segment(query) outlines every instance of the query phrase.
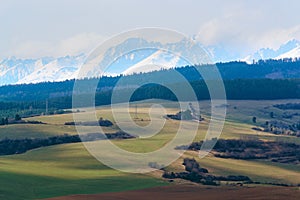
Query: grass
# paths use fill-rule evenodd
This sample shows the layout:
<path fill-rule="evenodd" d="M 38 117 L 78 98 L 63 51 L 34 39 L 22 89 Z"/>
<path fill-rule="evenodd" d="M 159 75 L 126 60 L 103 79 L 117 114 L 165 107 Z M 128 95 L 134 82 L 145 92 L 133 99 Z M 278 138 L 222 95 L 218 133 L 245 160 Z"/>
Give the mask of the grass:
<path fill-rule="evenodd" d="M 270 182 L 275 183 L 300 184 L 300 170 L 298 166 L 294 166 L 286 164 L 276 164 L 269 162 L 265 161 L 247 160 L 225 159 L 213 157 L 206 157 L 199 160 L 202 166 L 206 167 L 214 173 L 221 175 L 230 175 L 228 174 L 237 175 L 245 175 L 250 177 L 254 181 L 258 181 L 262 183 L 266 183 Z"/>
<path fill-rule="evenodd" d="M 76 132 L 75 127 L 58 125 L 30 124 L 12 124 L 14 125 L 0 126 L 0 139 L 8 138 L 12 139 L 33 138 L 43 138 L 52 136 L 56 135 L 69 134 L 76 134 Z"/>
<path fill-rule="evenodd" d="M 33 150 L 21 155 L 3 156 L 0 159 L 0 185 L 1 183 L 0 196 L 1 199 L 30 199 L 43 198 L 73 194 L 86 194 L 106 192 L 121 191 L 146 188 L 157 186 L 166 185 L 167 183 L 149 176 L 137 174 L 127 174 L 108 168 L 90 156 L 82 144 L 70 144 L 66 145 L 59 145 Z"/>
<path fill-rule="evenodd" d="M 295 110 L 283 110 L 273 107 L 273 105 L 278 104 L 295 103 L 299 103 L 299 100 L 294 100 L 290 99 L 292 100 L 262 100 L 258 101 L 252 100 L 246 100 L 242 101 L 238 100 L 234 100 L 228 101 L 227 112 L 227 116 L 226 116 L 228 120 L 232 120 L 236 122 L 244 123 L 254 125 L 260 124 L 264 124 L 266 120 L 267 121 L 273 120 L 275 119 L 270 118 L 270 113 L 273 112 L 276 119 L 285 122 L 293 122 L 298 121 L 300 120 L 300 116 L 295 116 L 291 119 L 283 118 L 281 117 L 283 113 L 288 112 L 294 113 L 299 111 Z M 257 117 L 257 123 L 255 124 L 252 123 L 252 118 L 253 116 Z M 207 113 L 208 108 L 207 105 L 205 109 Z"/>
<path fill-rule="evenodd" d="M 0 156 L 0 199 L 25 199 L 42 198 L 74 194 L 84 194 L 119 191 L 145 188 L 168 184 L 161 180 L 147 175 L 133 174 L 127 174 L 108 168 L 93 158 L 81 144 L 74 144 L 58 145 L 36 149 L 20 155 Z M 300 184 L 300 173 L 299 166 L 284 164 L 279 164 L 265 161 L 224 159 L 208 156 L 198 161 L 202 166 L 209 169 L 213 174 L 224 175 L 246 175 L 255 181 Z M 220 137 L 226 139 L 238 139 L 242 136 L 249 135 L 254 135 L 266 140 L 273 140 L 279 139 L 300 143 L 300 138 L 284 136 L 278 136 L 268 133 L 251 130 L 253 126 L 251 120 L 253 115 L 257 116 L 259 122 L 263 122 L 268 119 L 269 110 L 265 108 L 278 103 L 287 103 L 284 101 L 229 101 L 228 114 L 223 131 Z M 74 126 L 64 126 L 65 122 L 72 121 L 73 114 L 65 114 L 61 115 L 41 116 L 28 119 L 41 121 L 48 124 L 25 124 L 0 126 L 0 139 L 9 138 L 40 138 L 63 134 L 78 134 Z M 159 133 L 152 137 L 139 139 L 112 141 L 117 145 L 126 150 L 134 152 L 148 152 L 156 150 L 164 146 L 173 139 L 181 121 L 167 120 L 164 127 Z M 133 122 L 143 127 L 150 124 L 149 109 L 151 101 L 138 103 L 138 119 Z M 200 123 L 195 141 L 203 140 L 207 131 L 209 119 L 206 115 L 208 114 L 209 102 L 205 101 L 201 103 L 202 114 L 206 120 Z M 101 117 L 114 121 L 110 107 L 99 107 L 96 112 L 97 118 Z M 166 113 L 174 113 L 179 112 L 176 103 L 162 102 L 166 109 Z M 133 126 L 124 114 L 124 110 L 120 107 L 119 117 L 124 121 L 122 125 L 129 129 Z M 184 122 L 184 136 L 189 136 L 193 133 L 191 126 L 193 122 Z M 182 158 L 172 164 L 169 169 L 182 172 Z M 109 128 L 104 128 L 104 132 L 113 132 L 119 130 L 116 126 Z M 95 132 L 95 127 L 82 127 L 84 132 Z M 184 156 L 197 157 L 196 152 L 187 152 Z M 134 117 L 135 109 L 133 105 L 130 109 L 132 120 Z M 162 110 L 152 109 L 154 114 L 160 114 Z M 281 111 L 275 110 L 275 115 L 279 115 Z M 84 112 L 80 115 L 92 114 L 88 112 Z M 156 117 L 155 120 L 164 120 Z M 297 100 L 286 100 L 289 102 Z"/>
<path fill-rule="evenodd" d="M 167 167 L 168 170 L 178 172 L 184 171 L 184 167 L 182 165 L 183 157 L 187 157 L 194 158 L 200 163 L 200 166 L 208 169 L 209 173 L 216 175 L 224 176 L 233 175 L 244 175 L 250 177 L 253 181 L 257 181 L 263 183 L 291 184 L 296 185 L 300 183 L 300 170 L 298 165 L 287 164 L 275 163 L 267 161 L 259 160 L 247 160 L 227 159 L 214 157 L 210 154 L 205 157 L 200 159 L 197 152 L 187 151 L 182 157 Z"/>

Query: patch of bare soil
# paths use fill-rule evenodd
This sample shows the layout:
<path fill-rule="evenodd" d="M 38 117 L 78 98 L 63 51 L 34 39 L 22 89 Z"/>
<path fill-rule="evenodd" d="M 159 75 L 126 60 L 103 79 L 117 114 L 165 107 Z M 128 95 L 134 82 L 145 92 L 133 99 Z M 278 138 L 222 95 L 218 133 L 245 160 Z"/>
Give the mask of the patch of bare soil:
<path fill-rule="evenodd" d="M 282 200 L 280 199 L 289 200 L 300 200 L 300 191 L 298 187 L 267 187 L 262 186 L 248 187 L 226 186 L 220 187 L 208 187 L 196 185 L 186 185 L 174 185 L 140 190 L 132 191 L 110 193 L 83 195 L 74 195 L 61 197 L 51 198 L 51 200 L 99 200 L 97 199 L 106 200 L 141 200 L 139 199 L 148 200 L 182 200 L 180 199 L 189 200 L 220 200 L 218 199 L 227 200 L 241 200 L 239 199 L 248 200 Z"/>

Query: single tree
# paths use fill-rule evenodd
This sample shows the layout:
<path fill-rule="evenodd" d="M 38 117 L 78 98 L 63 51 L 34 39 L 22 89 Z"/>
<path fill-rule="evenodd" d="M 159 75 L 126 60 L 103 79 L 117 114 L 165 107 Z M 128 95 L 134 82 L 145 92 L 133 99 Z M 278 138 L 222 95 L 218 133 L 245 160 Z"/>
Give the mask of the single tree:
<path fill-rule="evenodd" d="M 22 120 L 21 119 L 20 115 L 18 114 L 15 115 L 15 120 L 18 121 Z"/>
<path fill-rule="evenodd" d="M 252 122 L 255 123 L 256 123 L 257 118 L 255 116 L 252 118 Z"/>
<path fill-rule="evenodd" d="M 2 118 L 0 124 L 1 125 L 5 125 L 5 120 L 6 119 Z"/>
<path fill-rule="evenodd" d="M 265 124 L 267 126 L 269 126 L 269 121 L 266 121 Z"/>

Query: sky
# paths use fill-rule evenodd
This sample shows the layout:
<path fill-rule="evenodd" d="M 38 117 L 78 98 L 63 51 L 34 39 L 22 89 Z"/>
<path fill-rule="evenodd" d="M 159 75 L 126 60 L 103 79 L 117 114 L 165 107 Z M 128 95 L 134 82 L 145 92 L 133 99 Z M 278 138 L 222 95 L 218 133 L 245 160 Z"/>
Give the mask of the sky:
<path fill-rule="evenodd" d="M 121 32 L 137 28 L 148 27 L 155 27 L 166 28 L 178 31 L 190 37 L 194 37 L 205 46 L 215 45 L 223 47 L 231 51 L 237 51 L 244 55 L 252 53 L 261 48 L 265 47 L 276 49 L 282 44 L 292 39 L 300 39 L 300 16 L 299 11 L 300 1 L 296 0 L 283 1 L 275 0 L 149 0 L 30 0 L 23 1 L 13 0 L 0 0 L 0 59 L 13 56 L 20 58 L 35 58 L 47 56 L 58 57 L 68 55 L 76 55 L 82 53 L 87 53 L 91 51 L 105 40 Z"/>

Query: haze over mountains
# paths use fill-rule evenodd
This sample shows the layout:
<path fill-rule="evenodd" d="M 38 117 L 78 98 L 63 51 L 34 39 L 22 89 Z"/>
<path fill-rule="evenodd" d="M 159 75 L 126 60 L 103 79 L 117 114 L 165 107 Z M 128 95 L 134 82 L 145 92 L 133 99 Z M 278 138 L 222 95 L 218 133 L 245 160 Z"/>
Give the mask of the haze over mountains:
<path fill-rule="evenodd" d="M 296 40 L 293 40 L 289 41 L 285 44 L 281 45 L 279 49 L 276 50 L 268 48 L 264 48 L 259 50 L 253 54 L 246 57 L 241 60 L 243 60 L 250 63 L 254 60 L 267 59 L 275 59 L 292 58 L 296 58 L 300 57 L 300 42 Z"/>
<path fill-rule="evenodd" d="M 46 57 L 34 59 L 19 59 L 15 57 L 6 58 L 0 61 L 0 85 L 43 82 L 48 81 L 63 81 L 63 80 L 76 78 L 79 70 L 82 64 L 85 60 L 87 56 L 86 54 L 79 54 L 79 55 L 59 57 L 59 58 Z M 147 49 L 149 50 L 136 51 L 126 55 L 122 56 L 115 62 L 112 65 L 113 70 L 105 72 L 106 75 L 129 74 L 136 72 L 145 72 L 148 71 L 142 67 L 145 65 L 151 65 L 156 67 L 151 70 L 160 69 L 162 64 L 166 68 L 177 67 L 187 65 L 188 63 L 177 57 L 161 51 L 159 50 Z M 296 40 L 292 40 L 282 45 L 277 49 L 263 48 L 252 54 L 245 57 L 239 57 L 238 52 L 228 52 L 227 50 L 217 46 L 204 47 L 209 54 L 213 62 L 225 62 L 237 60 L 244 61 L 248 63 L 262 59 L 274 59 L 293 58 L 300 57 L 300 42 Z M 122 45 L 127 45 L 131 42 L 136 42 L 135 39 L 131 39 L 120 45 L 112 51 L 106 54 L 107 58 L 122 54 Z M 99 71 L 87 71 L 86 74 L 87 77 L 97 76 L 101 74 Z M 172 48 L 176 51 L 176 45 L 173 44 Z M 147 43 L 147 41 L 138 41 L 142 43 Z M 161 44 L 157 44 L 157 47 L 161 47 Z M 183 51 L 188 51 L 189 47 L 187 50 L 180 50 Z M 119 68 L 119 71 L 114 69 Z"/>

